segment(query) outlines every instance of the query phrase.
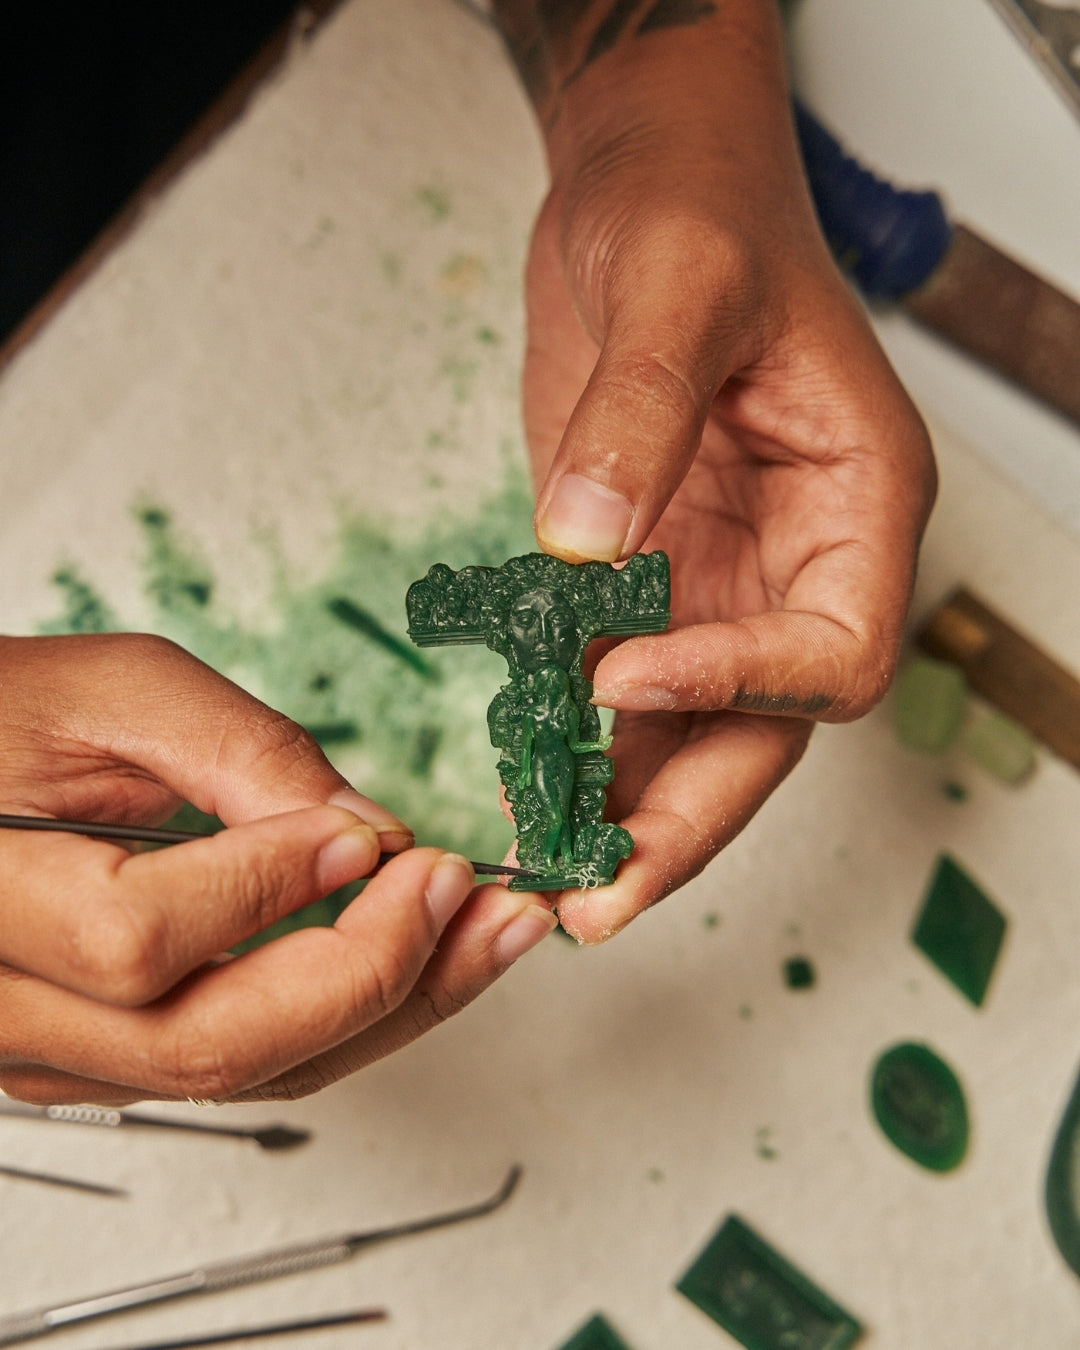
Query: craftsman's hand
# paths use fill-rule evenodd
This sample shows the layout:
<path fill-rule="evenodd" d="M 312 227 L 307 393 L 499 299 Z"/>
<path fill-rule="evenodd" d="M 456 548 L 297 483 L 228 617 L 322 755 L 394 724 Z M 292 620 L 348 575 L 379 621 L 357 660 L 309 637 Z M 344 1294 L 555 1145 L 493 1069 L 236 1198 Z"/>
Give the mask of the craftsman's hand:
<path fill-rule="evenodd" d="M 411 832 L 384 808 L 352 791 L 303 731 L 170 643 L 147 636 L 0 638 L 0 812 L 144 824 L 162 822 L 186 799 L 232 827 L 210 838 L 144 854 L 76 835 L 0 830 L 0 1089 L 29 1101 L 122 1104 L 144 1097 L 240 1100 L 304 1095 L 395 1049 L 470 1001 L 555 923 L 533 896 L 490 885 L 476 889 L 466 860 L 431 848 L 411 849 Z M 304 928 L 231 960 L 220 954 L 277 919 L 374 870 L 380 851 L 404 851 L 373 878 L 332 928 Z"/>
<path fill-rule="evenodd" d="M 611 807 L 635 838 L 635 851 L 610 889 L 561 896 L 560 918 L 582 941 L 600 941 L 700 870 L 744 825 L 801 756 L 813 719 L 844 721 L 865 713 L 882 695 L 893 672 L 921 534 L 934 493 L 934 469 L 926 432 L 827 253 L 803 179 L 790 116 L 776 6 L 755 0 L 635 9 L 585 5 L 578 42 L 572 20 L 553 34 L 547 75 L 521 13 L 542 7 L 507 0 L 520 22 L 511 49 L 531 53 L 531 87 L 545 130 L 553 184 L 536 225 L 527 274 L 528 346 L 524 379 L 525 419 L 538 489 L 536 529 L 543 548 L 571 560 L 624 558 L 637 550 L 665 549 L 673 568 L 673 632 L 631 640 L 603 657 L 595 672 L 595 702 L 617 710 Z"/>

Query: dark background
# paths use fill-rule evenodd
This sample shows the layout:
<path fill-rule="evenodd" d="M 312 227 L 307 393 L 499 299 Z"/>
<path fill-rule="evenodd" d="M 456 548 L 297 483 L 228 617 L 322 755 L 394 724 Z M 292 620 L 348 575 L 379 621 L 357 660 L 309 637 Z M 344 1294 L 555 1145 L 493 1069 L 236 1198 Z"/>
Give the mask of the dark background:
<path fill-rule="evenodd" d="M 0 343 L 103 228 L 221 92 L 297 8 L 297 0 L 221 0 L 217 3 L 178 4 L 171 0 L 143 0 L 142 4 L 91 3 L 75 5 L 34 1 L 6 7 L 0 27 Z"/>

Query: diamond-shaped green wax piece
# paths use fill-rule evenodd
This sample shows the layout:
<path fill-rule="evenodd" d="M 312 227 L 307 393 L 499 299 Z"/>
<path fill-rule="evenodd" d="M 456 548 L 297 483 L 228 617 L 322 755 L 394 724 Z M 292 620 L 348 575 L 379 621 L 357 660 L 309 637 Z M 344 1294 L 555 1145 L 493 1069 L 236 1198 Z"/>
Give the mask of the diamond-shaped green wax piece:
<path fill-rule="evenodd" d="M 597 1313 L 567 1341 L 561 1346 L 559 1350 L 631 1350 L 622 1340 L 603 1316 Z"/>
<path fill-rule="evenodd" d="M 912 934 L 912 940 L 953 984 L 977 1007 L 982 1004 L 1002 943 L 1006 926 L 1005 916 L 958 864 L 946 854 L 939 858 Z"/>
<path fill-rule="evenodd" d="M 910 661 L 899 673 L 894 684 L 892 700 L 894 726 L 898 739 L 909 748 L 928 753 L 941 753 L 955 739 L 964 719 L 967 705 L 967 688 L 965 676 L 957 666 L 941 660 L 920 656 Z"/>
<path fill-rule="evenodd" d="M 844 1350 L 858 1339 L 862 1330 L 859 1323 L 736 1216 L 730 1215 L 678 1282 L 676 1288 L 749 1350 L 784 1350 L 797 1346 L 802 1350 Z"/>

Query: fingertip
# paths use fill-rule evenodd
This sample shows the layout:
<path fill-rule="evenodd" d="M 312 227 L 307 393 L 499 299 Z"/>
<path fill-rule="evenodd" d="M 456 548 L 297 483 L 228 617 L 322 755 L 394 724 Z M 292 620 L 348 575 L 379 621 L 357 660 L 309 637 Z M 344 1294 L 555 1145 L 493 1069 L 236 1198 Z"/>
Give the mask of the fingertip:
<path fill-rule="evenodd" d="M 413 831 L 395 815 L 379 803 L 361 794 L 350 786 L 335 792 L 328 800 L 328 804 L 345 809 L 372 827 L 377 833 L 381 848 L 388 852 L 399 852 L 413 846 L 415 839 Z"/>
<path fill-rule="evenodd" d="M 552 932 L 559 922 L 558 917 L 552 910 L 538 901 L 533 900 L 511 918 L 500 933 L 497 944 L 499 960 L 507 968 Z"/>
<path fill-rule="evenodd" d="M 449 853 L 439 857 L 432 868 L 425 887 L 425 899 L 436 927 L 441 932 L 460 907 L 475 885 L 475 876 L 471 863 L 461 855 Z"/>
<path fill-rule="evenodd" d="M 321 846 L 317 857 L 317 885 L 327 893 L 368 874 L 378 863 L 380 851 L 380 838 L 372 827 L 365 823 L 351 823 Z"/>
<path fill-rule="evenodd" d="M 618 491 L 578 473 L 571 472 L 561 475 L 538 511 L 535 526 L 538 540 L 545 551 L 573 562 L 593 560 L 612 562 L 620 557 L 633 522 L 634 505 Z"/>

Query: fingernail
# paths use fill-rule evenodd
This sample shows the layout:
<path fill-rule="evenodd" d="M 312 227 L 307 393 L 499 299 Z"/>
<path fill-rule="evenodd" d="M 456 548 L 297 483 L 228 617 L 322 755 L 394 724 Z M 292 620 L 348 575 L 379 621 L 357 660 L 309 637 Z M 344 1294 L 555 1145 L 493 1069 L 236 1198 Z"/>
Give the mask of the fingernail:
<path fill-rule="evenodd" d="M 349 788 L 335 793 L 329 800 L 329 804 L 341 807 L 348 810 L 371 826 L 378 834 L 381 847 L 387 852 L 397 852 L 414 845 L 414 836 L 411 829 L 379 803 Z"/>
<path fill-rule="evenodd" d="M 674 710 L 678 703 L 678 698 L 674 691 L 658 686 L 628 685 L 616 685 L 608 689 L 594 689 L 592 702 L 598 705 L 624 711 L 665 711 Z"/>
<path fill-rule="evenodd" d="M 319 885 L 327 892 L 367 874 L 377 863 L 379 852 L 379 840 L 374 829 L 369 824 L 359 824 L 330 839 L 320 850 L 318 855 L 317 870 Z"/>
<path fill-rule="evenodd" d="M 579 474 L 569 473 L 560 478 L 537 526 L 538 539 L 546 549 L 572 560 L 615 561 L 621 553 L 633 518 L 633 507 L 630 501 L 619 493 Z"/>
<path fill-rule="evenodd" d="M 436 925 L 441 931 L 456 912 L 475 884 L 475 877 L 471 865 L 465 858 L 455 854 L 446 854 L 436 863 L 429 877 L 425 897 Z"/>
<path fill-rule="evenodd" d="M 544 906 L 534 902 L 512 919 L 503 930 L 498 939 L 498 949 L 501 960 L 508 966 L 552 932 L 558 922 L 556 914 Z"/>

